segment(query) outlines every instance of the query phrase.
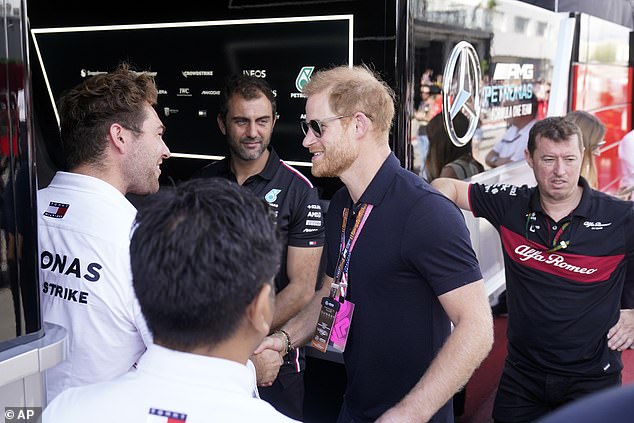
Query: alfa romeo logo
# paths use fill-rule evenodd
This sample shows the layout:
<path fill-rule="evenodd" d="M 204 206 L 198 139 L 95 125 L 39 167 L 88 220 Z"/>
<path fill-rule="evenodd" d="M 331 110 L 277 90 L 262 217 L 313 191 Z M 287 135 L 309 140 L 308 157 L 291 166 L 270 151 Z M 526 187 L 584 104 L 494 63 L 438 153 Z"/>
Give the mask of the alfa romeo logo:
<path fill-rule="evenodd" d="M 455 46 L 450 55 L 443 74 L 443 108 L 442 112 L 446 129 L 453 143 L 459 147 L 465 145 L 472 137 L 478 126 L 481 108 L 480 101 L 480 88 L 481 72 L 477 54 L 473 46 L 465 41 L 461 41 Z M 458 136 L 455 131 L 452 120 L 461 110 L 470 122 L 466 134 Z"/>

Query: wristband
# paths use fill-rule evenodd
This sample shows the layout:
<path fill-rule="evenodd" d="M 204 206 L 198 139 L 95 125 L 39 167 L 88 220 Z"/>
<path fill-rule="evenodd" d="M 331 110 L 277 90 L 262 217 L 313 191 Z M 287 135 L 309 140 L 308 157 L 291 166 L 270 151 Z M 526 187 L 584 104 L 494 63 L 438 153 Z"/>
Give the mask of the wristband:
<path fill-rule="evenodd" d="M 285 350 L 284 355 L 288 354 L 291 349 L 292 351 L 292 347 L 289 334 L 285 331 L 281 329 L 275 330 L 275 334 L 281 334 L 285 339 Z"/>

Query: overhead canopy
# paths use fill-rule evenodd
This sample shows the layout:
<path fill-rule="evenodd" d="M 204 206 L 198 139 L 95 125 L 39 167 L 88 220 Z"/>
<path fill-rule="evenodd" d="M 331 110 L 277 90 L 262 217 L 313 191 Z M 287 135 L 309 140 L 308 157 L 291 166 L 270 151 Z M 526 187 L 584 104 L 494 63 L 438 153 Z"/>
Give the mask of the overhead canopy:
<path fill-rule="evenodd" d="M 523 0 L 524 2 L 558 12 L 582 12 L 597 17 L 634 29 L 634 8 L 631 0 L 603 0 L 599 1 L 577 0 Z"/>

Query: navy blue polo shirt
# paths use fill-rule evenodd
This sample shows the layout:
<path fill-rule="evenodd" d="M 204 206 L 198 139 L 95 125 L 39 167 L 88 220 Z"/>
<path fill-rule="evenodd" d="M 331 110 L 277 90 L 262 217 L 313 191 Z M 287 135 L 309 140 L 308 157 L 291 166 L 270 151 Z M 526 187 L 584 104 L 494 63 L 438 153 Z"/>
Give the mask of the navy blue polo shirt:
<path fill-rule="evenodd" d="M 607 347 L 607 332 L 618 321 L 624 283 L 628 279 L 626 299 L 631 296 L 634 274 L 626 275 L 627 261 L 634 259 L 634 210 L 631 204 L 591 189 L 582 177 L 579 184 L 583 189 L 582 197 L 578 206 L 567 216 L 555 223 L 541 208 L 538 187 L 470 184 L 469 199 L 474 215 L 488 220 L 500 233 L 504 258 L 509 317 L 508 324 L 508 354 L 510 360 L 538 370 L 557 374 L 589 376 L 620 372 L 622 368 L 621 354 Z M 627 309 L 634 305 L 627 300 L 622 303 Z M 561 242 L 567 243 L 563 249 Z"/>
<path fill-rule="evenodd" d="M 359 202 L 372 204 L 373 208 L 351 253 L 348 277 L 349 287 L 347 298 L 356 304 L 344 357 L 347 376 L 345 400 L 349 412 L 358 422 L 373 421 L 403 398 L 421 378 L 450 333 L 450 321 L 438 300 L 438 296 L 482 278 L 479 267 L 461 211 L 450 201 L 413 173 L 403 169 L 395 156 L 390 154 L 363 194 Z M 344 207 L 354 207 L 348 190 L 344 186 L 332 197 L 326 223 L 327 274 L 332 278 L 338 258 Z M 435 416 L 435 422 L 452 422 L 454 416 L 449 403 Z M 347 220 L 354 221 L 354 215 Z"/>

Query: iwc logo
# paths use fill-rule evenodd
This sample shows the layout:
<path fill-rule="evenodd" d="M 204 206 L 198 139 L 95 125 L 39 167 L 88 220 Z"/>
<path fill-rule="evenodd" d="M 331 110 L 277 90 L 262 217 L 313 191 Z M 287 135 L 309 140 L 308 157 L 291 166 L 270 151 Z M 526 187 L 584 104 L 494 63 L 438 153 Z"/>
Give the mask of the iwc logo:
<path fill-rule="evenodd" d="M 450 55 L 443 74 L 443 115 L 445 126 L 452 142 L 459 147 L 465 145 L 472 137 L 478 126 L 481 108 L 480 101 L 480 88 L 481 72 L 477 54 L 473 46 L 465 41 L 461 41 L 455 46 Z M 455 131 L 452 120 L 461 110 L 470 122 L 466 133 L 459 137 Z"/>

